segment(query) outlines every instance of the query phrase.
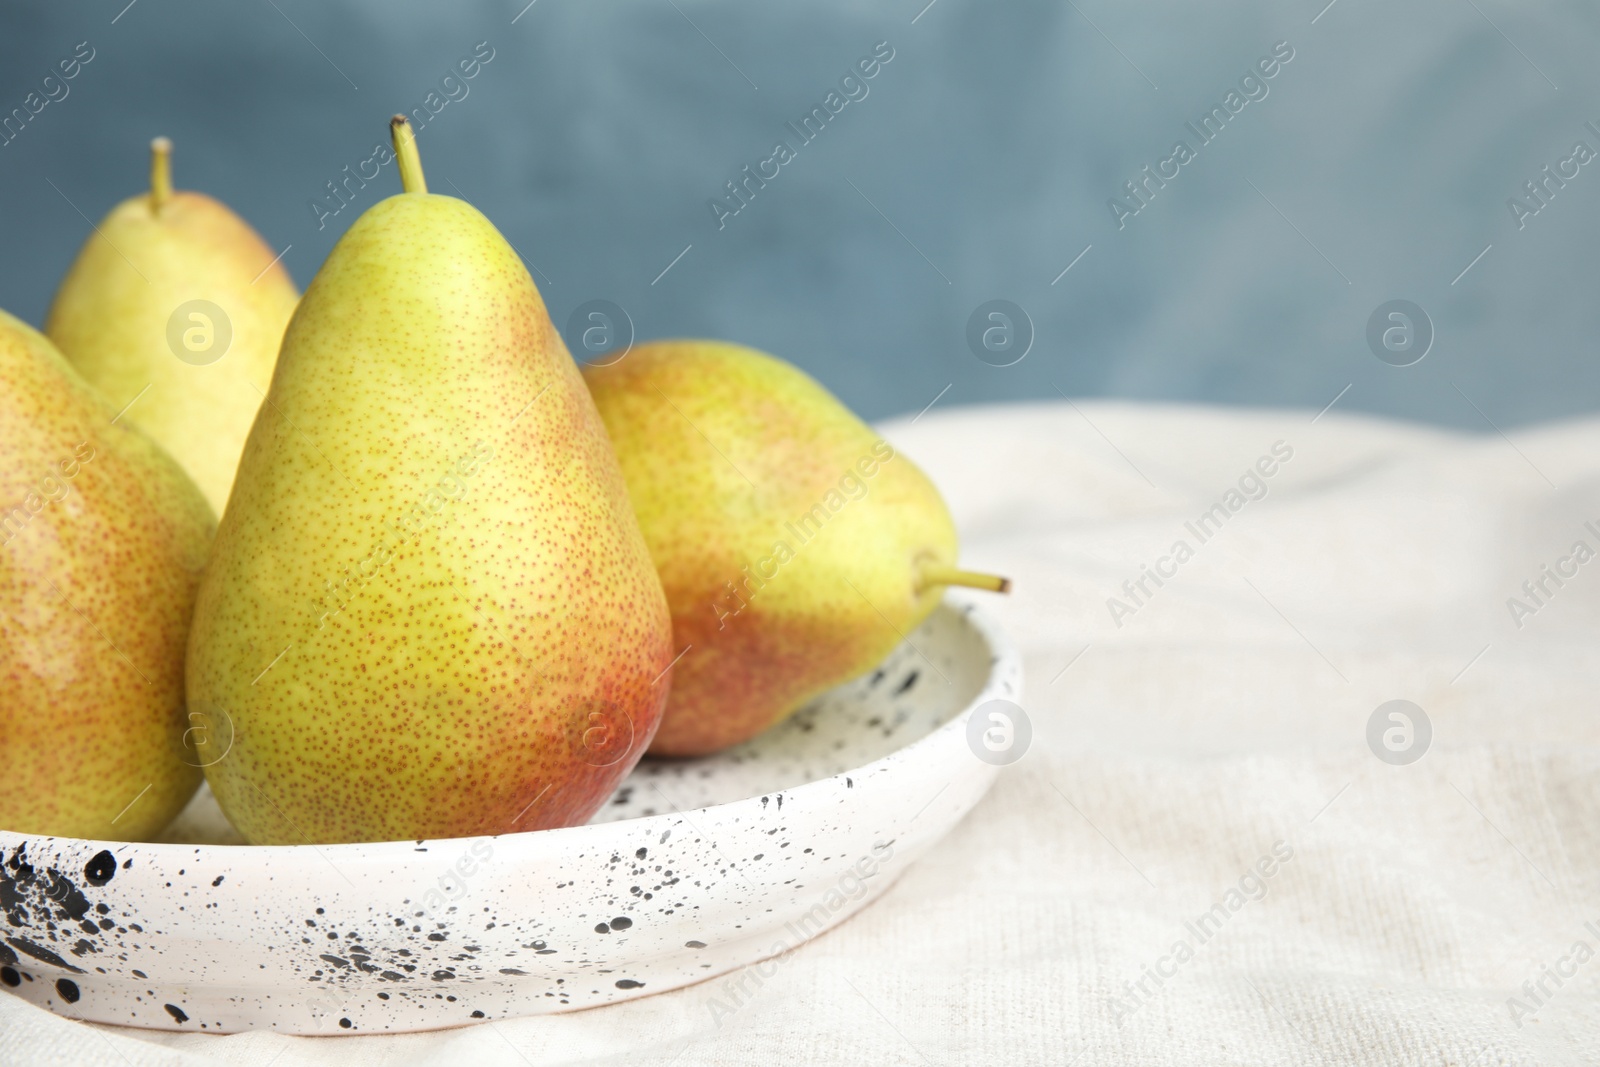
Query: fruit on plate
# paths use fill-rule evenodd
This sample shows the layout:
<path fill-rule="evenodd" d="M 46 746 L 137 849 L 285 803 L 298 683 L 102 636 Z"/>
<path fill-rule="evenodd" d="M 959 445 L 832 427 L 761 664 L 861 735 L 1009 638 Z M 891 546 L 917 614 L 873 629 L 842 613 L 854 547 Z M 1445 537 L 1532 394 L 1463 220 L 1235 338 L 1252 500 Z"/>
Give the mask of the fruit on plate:
<path fill-rule="evenodd" d="M 233 744 L 205 773 L 223 810 L 246 839 L 257 844 L 346 842 L 493 834 L 579 824 L 596 810 L 642 754 L 655 732 L 670 682 L 671 634 L 666 605 L 602 422 L 519 256 L 485 217 L 462 200 L 427 192 L 411 127 L 398 115 L 390 125 L 404 191 L 369 208 L 339 241 L 307 290 L 289 327 L 267 398 L 252 430 L 197 605 L 188 668 L 190 705 Z"/>
<path fill-rule="evenodd" d="M 1006 591 L 1006 580 L 957 569 L 957 535 L 944 502 L 928 479 L 814 380 L 778 358 L 737 345 L 697 339 L 637 345 L 620 361 L 586 367 L 584 374 L 615 447 L 639 522 L 666 591 L 677 648 L 689 647 L 676 664 L 668 707 L 650 752 L 686 757 L 713 752 L 754 736 L 820 693 L 873 668 L 931 612 L 949 584 Z"/>
<path fill-rule="evenodd" d="M 270 377 L 282 337 L 297 300 L 295 287 L 270 246 L 227 206 L 202 193 L 172 190 L 169 141 L 159 137 L 152 145 L 151 189 L 119 203 L 90 235 L 61 284 L 47 318 L 46 333 L 86 379 L 117 407 L 130 404 L 123 418 L 149 434 L 191 474 L 218 515 L 224 510 L 242 448 Z"/>
<path fill-rule="evenodd" d="M 191 613 L 215 522 L 204 498 L 183 470 L 151 440 L 132 428 L 78 375 L 46 337 L 4 312 L 0 315 L 0 691 L 0 829 L 25 833 L 112 840 L 142 840 L 157 834 L 193 795 L 201 776 L 192 742 L 185 756 L 184 653 Z"/>

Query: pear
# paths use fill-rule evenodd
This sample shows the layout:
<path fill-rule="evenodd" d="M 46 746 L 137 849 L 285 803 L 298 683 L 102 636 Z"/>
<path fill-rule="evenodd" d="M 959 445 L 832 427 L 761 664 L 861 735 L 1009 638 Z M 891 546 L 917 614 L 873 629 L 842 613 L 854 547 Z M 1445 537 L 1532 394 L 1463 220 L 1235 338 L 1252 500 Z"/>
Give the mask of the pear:
<path fill-rule="evenodd" d="M 934 609 L 948 584 L 1006 591 L 1007 580 L 956 569 L 957 533 L 942 498 L 926 476 L 805 373 L 774 357 L 726 342 L 686 340 L 639 345 L 617 362 L 585 367 L 585 378 L 612 439 L 634 507 L 671 608 L 675 644 L 688 648 L 676 665 L 669 704 L 650 752 L 670 756 L 700 756 L 749 739 L 822 692 L 872 669 Z"/>
<path fill-rule="evenodd" d="M 670 682 L 671 630 L 664 599 L 600 418 L 529 274 L 512 248 L 483 214 L 459 199 L 427 193 L 412 130 L 398 115 L 391 128 L 404 191 L 371 207 L 342 236 L 310 285 L 288 329 L 267 399 L 253 426 L 197 604 L 187 666 L 190 705 L 234 743 L 205 773 L 224 812 L 251 844 L 321 843 L 496 834 L 576 824 L 589 818 L 642 755 L 658 724 Z"/>
<path fill-rule="evenodd" d="M 186 803 L 200 782 L 199 748 L 184 709 L 184 658 L 188 626 L 215 521 L 203 497 L 177 464 L 146 437 L 134 430 L 75 372 L 46 337 L 8 314 L 0 315 L 0 679 L 0 829 L 24 833 L 112 840 L 142 840 L 157 834 Z"/>
<path fill-rule="evenodd" d="M 201 193 L 172 190 L 169 141 L 160 137 L 152 143 L 151 190 L 121 202 L 96 227 L 62 282 L 46 320 L 46 333 L 87 380 L 117 406 L 131 404 L 124 417 L 150 435 L 188 471 L 219 515 L 224 509 L 243 445 L 271 374 L 283 333 L 297 301 L 296 289 L 275 253 L 247 223 L 218 201 Z"/>

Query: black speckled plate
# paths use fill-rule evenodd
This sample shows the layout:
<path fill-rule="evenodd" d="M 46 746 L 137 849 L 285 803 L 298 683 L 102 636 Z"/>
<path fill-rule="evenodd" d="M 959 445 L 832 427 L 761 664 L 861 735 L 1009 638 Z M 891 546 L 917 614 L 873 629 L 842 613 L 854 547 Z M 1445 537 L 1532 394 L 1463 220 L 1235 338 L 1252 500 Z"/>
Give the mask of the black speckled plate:
<path fill-rule="evenodd" d="M 872 900 L 982 798 L 998 768 L 971 714 L 989 701 L 1020 698 L 1021 659 L 981 613 L 946 604 L 869 676 L 835 690 L 749 744 L 701 760 L 642 763 L 588 826 L 483 838 L 327 846 L 244 847 L 203 790 L 163 844 L 134 844 L 0 834 L 0 904 L 10 922 L 0 935 L 0 980 L 8 991 L 71 1017 L 152 1028 L 232 1032 L 260 1027 L 304 1035 L 423 1030 L 597 1005 L 684 986 L 780 954 L 836 924 Z"/>

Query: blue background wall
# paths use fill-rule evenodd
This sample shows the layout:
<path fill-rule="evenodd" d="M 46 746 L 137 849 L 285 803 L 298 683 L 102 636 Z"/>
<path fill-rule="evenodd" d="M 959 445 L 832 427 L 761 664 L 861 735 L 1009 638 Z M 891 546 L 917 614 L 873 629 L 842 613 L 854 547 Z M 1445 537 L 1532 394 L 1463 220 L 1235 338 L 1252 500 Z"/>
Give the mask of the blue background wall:
<path fill-rule="evenodd" d="M 1340 406 L 1486 430 L 1593 410 L 1597 393 L 1595 272 L 1600 162 L 1586 166 L 1520 229 L 1505 201 L 1582 139 L 1598 151 L 1600 9 L 1576 0 L 1529 6 L 1498 0 L 1187 2 L 904 0 L 762 5 L 703 0 L 449 2 L 98 0 L 92 3 L 9 3 L 0 14 L 0 111 L 10 111 L 82 40 L 96 56 L 0 153 L 0 305 L 36 323 L 93 219 L 143 186 L 149 137 L 172 136 L 178 184 L 223 197 L 278 247 L 302 287 L 357 210 L 319 222 L 308 203 L 384 138 L 389 113 L 418 106 L 451 67 L 485 41 L 495 57 L 419 134 L 431 187 L 476 202 L 530 262 L 558 326 L 583 302 L 605 298 L 627 309 L 639 336 L 711 335 L 744 341 L 796 360 L 869 418 L 920 409 L 949 385 L 940 405 L 1067 395 L 1323 407 L 1349 384 Z M 1295 57 L 1120 230 L 1106 201 L 1180 138 L 1279 40 Z M 719 228 L 707 201 L 789 132 L 879 40 L 895 57 L 739 214 Z M 1380 362 L 1365 339 L 1371 312 L 1396 297 L 1419 303 L 1437 331 L 1427 358 L 1406 368 Z M 1036 336 L 1023 361 L 1001 368 L 976 359 L 965 335 L 974 308 L 997 297 L 1022 307 Z M 399 188 L 392 165 L 360 195 L 356 210 Z"/>

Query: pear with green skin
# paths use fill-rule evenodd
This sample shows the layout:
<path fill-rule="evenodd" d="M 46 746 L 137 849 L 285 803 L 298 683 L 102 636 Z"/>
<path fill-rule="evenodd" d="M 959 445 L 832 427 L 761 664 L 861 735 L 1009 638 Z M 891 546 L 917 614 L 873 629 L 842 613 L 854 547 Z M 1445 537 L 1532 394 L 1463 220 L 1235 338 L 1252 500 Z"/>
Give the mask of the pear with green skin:
<path fill-rule="evenodd" d="M 472 836 L 573 825 L 592 815 L 647 748 L 666 700 L 672 655 L 667 607 L 599 415 L 521 260 L 488 219 L 460 199 L 427 193 L 410 128 L 399 115 L 392 126 L 404 192 L 373 205 L 342 237 L 307 290 L 287 333 L 268 396 L 252 430 L 196 608 L 188 665 L 190 706 L 234 742 L 205 772 L 224 813 L 251 844 L 320 843 Z"/>
<path fill-rule="evenodd" d="M 822 692 L 872 669 L 934 609 L 948 584 L 1006 590 L 1006 580 L 956 569 L 957 536 L 944 502 L 928 479 L 815 381 L 780 359 L 734 344 L 688 340 L 638 345 L 615 363 L 585 367 L 585 377 L 612 439 L 634 507 L 669 600 L 676 646 L 690 646 L 674 668 L 673 688 L 652 754 L 698 756 L 748 740 Z"/>
<path fill-rule="evenodd" d="M 0 311 L 0 691 L 0 829 L 22 833 L 107 840 L 146 840 L 158 833 L 186 803 L 200 782 L 199 758 L 184 708 L 184 655 L 191 613 L 215 522 L 202 494 L 173 460 L 122 419 L 68 364 L 47 337 Z"/>
<path fill-rule="evenodd" d="M 91 234 L 59 288 L 46 322 L 46 333 L 87 380 L 118 407 L 131 403 L 123 417 L 149 434 L 189 472 L 219 515 L 225 508 L 241 451 L 272 371 L 282 337 L 298 298 L 295 287 L 273 251 L 247 223 L 218 201 L 201 193 L 172 190 L 169 141 L 159 137 L 152 145 L 151 189 L 116 206 Z"/>

